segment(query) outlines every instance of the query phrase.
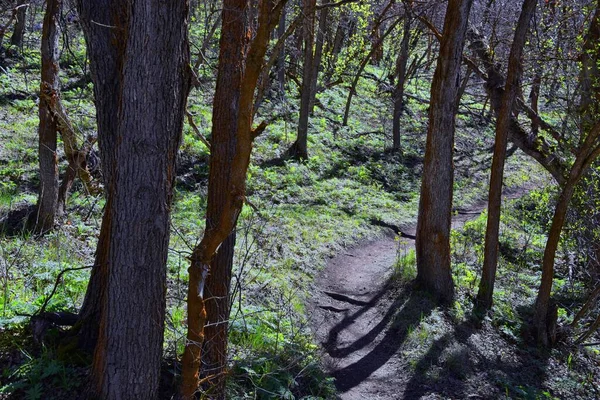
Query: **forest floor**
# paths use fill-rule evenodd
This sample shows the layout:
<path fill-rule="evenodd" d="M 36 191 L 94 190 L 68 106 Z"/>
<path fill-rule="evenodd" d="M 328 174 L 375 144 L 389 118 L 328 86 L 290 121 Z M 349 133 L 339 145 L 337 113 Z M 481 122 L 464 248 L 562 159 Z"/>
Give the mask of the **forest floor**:
<path fill-rule="evenodd" d="M 492 399 L 517 397 L 534 399 L 556 398 L 549 393 L 559 394 L 561 398 L 593 398 L 593 392 L 577 393 L 566 387 L 563 394 L 550 381 L 565 376 L 571 367 L 557 361 L 554 355 L 501 335 L 488 318 L 482 322 L 470 317 L 460 319 L 452 311 L 439 309 L 428 295 L 415 289 L 410 281 L 399 277 L 397 261 L 414 250 L 416 225 L 401 227 L 401 240 L 390 228 L 384 237 L 359 243 L 332 258 L 316 280 L 315 295 L 310 302 L 311 324 L 317 340 L 322 345 L 325 368 L 334 379 L 341 400 L 378 399 Z M 458 230 L 484 212 L 486 203 L 480 202 L 455 214 L 452 220 L 452 229 Z M 528 189 L 521 189 L 508 194 L 504 200 L 520 198 Z M 598 376 L 598 366 L 591 362 L 590 376 Z M 599 382 L 592 383 L 592 389 L 600 399 Z"/>

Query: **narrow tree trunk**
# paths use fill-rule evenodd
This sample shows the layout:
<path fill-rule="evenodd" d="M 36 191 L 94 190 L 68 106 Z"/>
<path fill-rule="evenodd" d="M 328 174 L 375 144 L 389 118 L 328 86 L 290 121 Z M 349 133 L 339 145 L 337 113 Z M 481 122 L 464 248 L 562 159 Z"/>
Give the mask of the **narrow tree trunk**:
<path fill-rule="evenodd" d="M 185 399 L 193 399 L 199 383 L 199 370 L 202 359 L 216 360 L 217 364 L 206 373 L 213 376 L 212 398 L 224 399 L 224 378 L 227 343 L 227 324 L 229 308 L 229 290 L 234 241 L 232 234 L 244 202 L 247 169 L 249 165 L 253 139 L 265 127 L 265 123 L 252 130 L 254 94 L 262 68 L 270 34 L 278 21 L 285 2 L 275 4 L 275 0 L 262 0 L 248 8 L 247 0 L 225 0 L 223 6 L 222 27 L 217 84 L 213 106 L 213 120 L 206 230 L 199 245 L 194 249 L 191 260 L 188 294 L 188 325 L 187 342 L 182 361 L 182 382 L 179 394 Z M 220 322 L 214 329 L 205 329 L 207 319 Z M 259 11 L 255 33 L 251 23 L 257 7 Z M 208 292 L 225 294 L 221 299 L 209 299 Z M 210 353 L 204 358 L 202 354 L 203 343 Z M 215 276 L 208 281 L 209 272 Z M 227 282 L 219 281 L 226 278 Z"/>
<path fill-rule="evenodd" d="M 411 37 L 410 31 L 411 29 L 411 16 L 407 13 L 404 18 L 403 34 L 400 49 L 396 63 L 396 78 L 397 80 L 393 95 L 393 103 L 394 107 L 393 112 L 393 127 L 392 131 L 393 141 L 392 151 L 396 153 L 401 153 L 401 136 L 400 121 L 404 108 L 404 90 L 407 74 L 407 66 L 409 55 L 409 48 Z"/>
<path fill-rule="evenodd" d="M 312 75 L 309 105 L 309 114 L 313 115 L 317 91 L 318 77 L 321 67 L 323 52 L 324 42 L 327 29 L 327 25 L 330 7 L 323 7 L 319 13 L 319 20 L 318 31 L 316 36 L 316 40 L 314 58 L 312 65 Z M 327 5 L 330 0 L 323 0 L 321 5 Z"/>
<path fill-rule="evenodd" d="M 186 100 L 189 88 L 189 50 L 187 46 L 187 21 L 188 9 L 186 1 L 162 2 L 155 0 L 140 2 L 109 0 L 81 0 L 80 13 L 86 37 L 96 98 L 99 139 L 107 188 L 107 201 L 93 275 L 86 296 L 86 309 L 82 310 L 82 316 L 94 315 L 100 318 L 99 328 L 96 321 L 82 321 L 81 331 L 97 332 L 98 341 L 94 354 L 89 397 L 109 399 L 157 398 L 161 364 L 165 306 L 166 264 L 169 237 L 170 207 L 174 182 L 175 160 L 181 137 Z"/>
<path fill-rule="evenodd" d="M 288 150 L 288 154 L 292 157 L 302 159 L 308 159 L 307 142 L 308 124 L 309 120 L 312 82 L 314 75 L 313 69 L 314 55 L 314 28 L 316 0 L 303 0 L 303 5 L 304 23 L 303 28 L 304 50 L 303 81 L 302 79 L 300 110 L 299 115 L 297 139 L 292 146 Z"/>
<path fill-rule="evenodd" d="M 432 84 L 429 117 L 429 121 L 416 238 L 417 282 L 441 301 L 448 302 L 452 301 L 454 290 L 450 265 L 450 238 L 453 186 L 453 150 L 457 93 L 459 89 L 459 77 L 465 36 L 472 0 L 449 0 L 445 17 L 444 28 L 437 65 Z"/>
<path fill-rule="evenodd" d="M 36 232 L 41 233 L 47 232 L 53 228 L 57 209 L 58 197 L 58 167 L 56 151 L 57 141 L 57 128 L 46 101 L 41 95 L 39 105 L 39 153 L 40 185 L 36 212 L 29 224 Z M 42 32 L 41 51 L 41 79 L 40 92 L 49 89 L 58 91 L 59 85 L 59 34 L 58 21 L 63 0 L 47 0 Z"/>
<path fill-rule="evenodd" d="M 510 127 L 512 112 L 520 83 L 520 79 L 522 71 L 522 54 L 530 21 L 535 11 L 537 0 L 524 0 L 522 10 L 517 25 L 509 57 L 507 78 L 501 106 L 496 124 L 496 137 L 491 171 L 488 202 L 488 215 L 484 251 L 484 258 L 482 274 L 477 297 L 478 306 L 482 310 L 490 310 L 492 302 L 498 257 L 499 228 L 500 222 L 502 188 L 503 180 L 503 172 L 506 155 L 507 144 Z"/>
<path fill-rule="evenodd" d="M 364 70 L 372 56 L 383 43 L 385 39 L 395 28 L 401 20 L 400 18 L 393 22 L 379 39 L 372 47 L 370 51 L 360 64 L 352 82 L 348 95 L 346 102 L 342 125 L 347 126 L 352 101 L 353 97 L 356 93 L 356 89 L 360 78 Z M 384 13 L 380 16 L 383 17 Z"/>
<path fill-rule="evenodd" d="M 339 21 L 336 28 L 333 40 L 331 44 L 331 48 L 329 50 L 330 55 L 326 73 L 324 79 L 326 83 L 330 81 L 335 71 L 337 60 L 342 49 L 346 38 L 348 33 L 348 26 L 350 23 L 350 17 L 348 11 L 342 10 L 340 13 Z"/>
<path fill-rule="evenodd" d="M 16 19 L 13 31 L 11 38 L 11 45 L 18 47 L 22 46 L 25 31 L 26 23 L 26 14 L 28 6 L 27 0 L 19 0 L 19 8 L 16 14 Z"/>
<path fill-rule="evenodd" d="M 284 7 L 281 15 L 277 31 L 278 35 L 278 40 L 283 40 L 284 42 L 281 50 L 277 58 L 277 70 L 278 90 L 281 96 L 285 95 L 285 61 L 286 57 L 285 48 L 285 41 L 286 37 L 284 37 L 286 30 L 286 20 L 287 14 L 286 7 Z"/>
<path fill-rule="evenodd" d="M 527 132 L 520 126 L 519 121 L 512 115 L 510 125 L 509 140 L 527 154 L 540 163 L 555 179 L 560 185 L 564 185 L 569 169 L 567 165 L 560 155 L 553 151 L 552 147 L 544 137 L 540 135 L 534 137 Z M 492 53 L 482 37 L 474 31 L 470 34 L 470 47 L 483 63 L 485 70 L 485 74 L 473 63 L 469 59 L 465 59 L 467 63 L 472 65 L 473 69 L 484 81 L 484 88 L 489 96 L 491 109 L 497 117 L 502 107 L 502 100 L 504 89 L 504 77 L 494 61 Z M 532 119 L 539 118 L 539 115 L 534 115 Z"/>
<path fill-rule="evenodd" d="M 539 114 L 539 99 L 541 87 L 541 74 L 537 71 L 534 76 L 530 93 L 529 97 L 531 109 L 537 114 Z M 532 135 L 538 136 L 539 131 L 539 123 L 538 119 L 533 119 L 531 127 Z"/>

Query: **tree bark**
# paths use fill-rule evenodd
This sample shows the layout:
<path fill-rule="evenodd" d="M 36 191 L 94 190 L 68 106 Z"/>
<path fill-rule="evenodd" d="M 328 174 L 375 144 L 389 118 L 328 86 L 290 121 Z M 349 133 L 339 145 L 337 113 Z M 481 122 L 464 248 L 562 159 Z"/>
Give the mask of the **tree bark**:
<path fill-rule="evenodd" d="M 308 159 L 307 142 L 308 122 L 309 122 L 312 82 L 314 75 L 313 69 L 314 55 L 314 28 L 315 18 L 316 0 L 303 0 L 303 7 L 302 11 L 304 16 L 303 34 L 304 48 L 304 56 L 303 75 L 301 91 L 301 97 L 297 135 L 297 139 L 287 152 L 289 156 L 300 159 Z"/>
<path fill-rule="evenodd" d="M 247 0 L 224 0 L 217 84 L 213 107 L 213 119 L 208 201 L 205 232 L 199 245 L 193 251 L 189 272 L 188 303 L 188 325 L 187 342 L 182 361 L 182 382 L 179 394 L 185 399 L 193 399 L 199 383 L 199 370 L 202 358 L 214 363 L 207 372 L 213 386 L 211 396 L 218 399 L 224 398 L 224 381 L 226 369 L 227 331 L 229 312 L 229 290 L 234 241 L 232 233 L 235 227 L 244 202 L 247 172 L 254 138 L 266 125 L 262 124 L 257 128 L 252 130 L 254 95 L 271 32 L 277 23 L 285 1 L 261 0 L 257 4 L 248 5 Z M 259 12 L 255 29 L 250 17 L 258 8 Z M 209 329 L 205 329 L 207 320 L 218 322 Z M 203 344 L 207 346 L 207 356 L 203 357 L 202 350 Z"/>
<path fill-rule="evenodd" d="M 533 158 L 549 172 L 560 185 L 564 186 L 569 169 L 565 162 L 557 153 L 552 150 L 552 146 L 541 135 L 535 136 L 531 135 L 522 128 L 517 119 L 512 115 L 509 127 L 509 140 L 527 154 Z M 473 62 L 469 58 L 464 59 L 484 81 L 484 87 L 489 96 L 491 107 L 497 118 L 502 106 L 502 100 L 505 80 L 500 70 L 494 61 L 490 50 L 481 36 L 473 29 L 469 35 L 470 47 L 482 62 L 485 69 L 485 73 Z M 549 124 L 545 124 L 532 110 L 526 107 L 525 111 L 532 120 L 536 120 L 544 130 L 551 131 Z M 521 101 L 519 106 L 524 106 Z"/>
<path fill-rule="evenodd" d="M 509 57 L 507 79 L 502 99 L 502 103 L 496 123 L 496 137 L 490 179 L 488 202 L 488 215 L 485 240 L 482 276 L 477 297 L 478 307 L 482 310 L 489 310 L 492 305 L 493 294 L 498 257 L 499 230 L 501 207 L 501 200 L 504 168 L 510 124 L 515 101 L 520 85 L 520 80 L 522 72 L 522 56 L 530 21 L 535 11 L 537 0 L 524 0 L 521 13 L 518 21 Z"/>
<path fill-rule="evenodd" d="M 19 3 L 18 10 L 16 14 L 16 19 L 13 31 L 11 38 L 11 45 L 18 47 L 22 46 L 25 31 L 26 23 L 26 14 L 28 6 L 27 0 L 20 0 Z"/>
<path fill-rule="evenodd" d="M 393 127 L 392 132 L 393 140 L 392 151 L 395 153 L 401 153 L 401 136 L 400 121 L 404 108 L 404 90 L 407 74 L 407 66 L 409 55 L 409 48 L 411 37 L 410 31 L 411 27 L 412 17 L 407 13 L 404 18 L 403 33 L 400 50 L 396 63 L 396 78 L 397 80 L 393 95 Z"/>
<path fill-rule="evenodd" d="M 277 32 L 278 36 L 278 40 L 283 40 L 282 48 L 278 55 L 277 60 L 277 71 L 278 91 L 281 96 L 285 96 L 285 61 L 286 57 L 285 48 L 285 40 L 288 38 L 285 36 L 286 30 L 286 19 L 287 15 L 286 6 L 282 10 Z"/>
<path fill-rule="evenodd" d="M 322 6 L 325 6 L 319 12 L 319 18 L 318 31 L 316 36 L 316 40 L 314 56 L 312 67 L 311 89 L 309 103 L 309 115 L 313 115 L 314 107 L 316 98 L 318 79 L 318 77 L 321 67 L 324 43 L 326 34 L 330 8 L 326 6 L 330 0 L 322 0 Z"/>
<path fill-rule="evenodd" d="M 155 0 L 141 2 L 110 0 L 80 0 L 79 7 L 89 55 L 97 109 L 98 137 L 101 153 L 107 201 L 92 275 L 81 314 L 80 332 L 89 332 L 97 338 L 88 396 L 106 399 L 157 398 L 161 364 L 165 306 L 166 270 L 170 220 L 170 208 L 175 175 L 175 160 L 182 133 L 183 119 L 190 82 L 187 37 L 188 3 L 182 0 L 165 3 Z M 89 320 L 90 316 L 100 321 Z"/>
<path fill-rule="evenodd" d="M 58 200 L 58 165 L 56 152 L 57 142 L 57 126 L 51 114 L 46 100 L 41 95 L 39 105 L 39 150 L 40 185 L 36 212 L 29 224 L 37 233 L 45 233 L 53 228 L 56 215 Z M 63 0 L 47 0 L 46 9 L 43 24 L 41 46 L 41 78 L 40 93 L 48 89 L 58 91 L 59 87 L 59 38 L 60 34 L 58 23 Z"/>
<path fill-rule="evenodd" d="M 555 325 L 556 321 L 551 320 L 556 317 L 550 313 L 550 298 L 554 275 L 554 261 L 569 204 L 577 184 L 591 164 L 600 156 L 600 123 L 596 123 L 589 134 L 587 134 L 583 143 L 580 147 L 566 183 L 562 189 L 553 217 L 544 253 L 542 264 L 542 279 L 536 300 L 533 326 L 537 341 L 540 345 L 547 346 L 554 343 L 553 332 L 547 327 Z"/>
<path fill-rule="evenodd" d="M 472 0 L 449 0 L 444 23 L 444 31 L 440 46 L 440 52 L 432 84 L 427 139 L 416 236 L 417 282 L 442 302 L 449 302 L 453 299 L 454 287 L 451 274 L 450 257 L 450 238 L 453 186 L 453 152 L 456 106 L 463 47 Z"/>

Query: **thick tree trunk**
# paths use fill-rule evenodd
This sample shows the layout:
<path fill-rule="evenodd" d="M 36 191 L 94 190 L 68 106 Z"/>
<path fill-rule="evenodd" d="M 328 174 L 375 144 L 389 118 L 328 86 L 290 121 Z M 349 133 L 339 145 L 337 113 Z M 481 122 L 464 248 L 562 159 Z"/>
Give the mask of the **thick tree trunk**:
<path fill-rule="evenodd" d="M 136 2 L 81 0 L 80 13 L 86 37 L 97 106 L 98 133 L 107 194 L 107 202 L 92 276 L 82 311 L 81 332 L 89 332 L 98 338 L 91 375 L 90 395 L 105 399 L 157 398 L 161 363 L 165 307 L 166 265 L 169 235 L 170 209 L 175 173 L 175 160 L 181 137 L 183 118 L 189 86 L 189 50 L 187 46 L 187 21 L 188 9 L 186 1 L 162 2 L 156 1 Z M 90 320 L 90 315 L 99 318 L 99 322 Z"/>
<path fill-rule="evenodd" d="M 397 80 L 393 95 L 393 125 L 392 134 L 393 140 L 392 151 L 396 153 L 401 153 L 401 136 L 400 121 L 404 108 L 404 90 L 407 74 L 407 66 L 409 55 L 409 48 L 411 37 L 410 31 L 411 29 L 411 16 L 407 13 L 404 18 L 403 34 L 399 53 L 396 62 L 396 78 Z"/>
<path fill-rule="evenodd" d="M 225 0 L 223 7 L 222 27 L 217 84 L 213 106 L 213 120 L 206 230 L 200 244 L 194 249 L 191 260 L 188 294 L 188 325 L 187 342 L 182 361 L 182 382 L 179 394 L 185 399 L 193 399 L 199 383 L 199 370 L 202 358 L 211 364 L 206 372 L 212 382 L 211 397 L 219 399 L 224 398 L 224 378 L 227 343 L 227 323 L 229 315 L 229 290 L 234 241 L 233 231 L 244 202 L 247 170 L 249 165 L 253 139 L 262 129 L 252 130 L 254 94 L 262 68 L 270 34 L 278 21 L 284 1 L 275 4 L 275 0 L 262 0 L 250 7 L 246 0 Z M 258 8 L 258 14 L 256 31 L 253 26 L 251 16 Z M 217 325 L 205 328 L 207 320 L 217 321 Z M 203 358 L 202 351 L 203 344 L 209 353 Z M 216 294 L 224 294 L 221 298 L 211 298 Z"/>
<path fill-rule="evenodd" d="M 493 294 L 498 257 L 499 229 L 500 221 L 503 172 L 506 155 L 508 137 L 513 108 L 520 84 L 520 79 L 522 72 L 522 54 L 530 21 L 535 11 L 537 0 L 524 0 L 522 10 L 517 25 L 509 57 L 507 79 L 500 109 L 496 124 L 496 137 L 490 179 L 488 203 L 488 216 L 485 240 L 483 269 L 477 297 L 478 306 L 482 310 L 489 310 L 492 305 Z"/>
<path fill-rule="evenodd" d="M 36 212 L 29 224 L 37 233 L 43 233 L 52 229 L 56 215 L 58 200 L 58 167 L 56 151 L 57 141 L 57 128 L 49 109 L 46 99 L 41 95 L 39 105 L 39 153 L 40 185 Z M 63 0 L 48 0 L 47 2 L 42 31 L 41 52 L 41 79 L 40 92 L 49 89 L 58 91 L 59 85 L 59 34 L 58 21 Z"/>
<path fill-rule="evenodd" d="M 315 18 L 316 0 L 303 0 L 303 7 L 304 23 L 303 28 L 304 50 L 304 56 L 303 75 L 301 91 L 301 97 L 297 135 L 297 139 L 287 152 L 292 157 L 302 159 L 308 159 L 307 142 L 308 124 L 309 120 L 312 83 L 314 76 L 313 68 L 314 56 L 314 26 Z"/>
<path fill-rule="evenodd" d="M 465 36 L 472 0 L 449 0 L 445 17 L 444 28 L 437 65 L 432 84 L 427 139 L 416 238 L 417 280 L 419 284 L 443 302 L 449 302 L 453 299 L 454 287 L 451 274 L 450 257 L 450 236 L 453 188 L 453 153 L 456 104 L 460 81 L 459 77 Z"/>

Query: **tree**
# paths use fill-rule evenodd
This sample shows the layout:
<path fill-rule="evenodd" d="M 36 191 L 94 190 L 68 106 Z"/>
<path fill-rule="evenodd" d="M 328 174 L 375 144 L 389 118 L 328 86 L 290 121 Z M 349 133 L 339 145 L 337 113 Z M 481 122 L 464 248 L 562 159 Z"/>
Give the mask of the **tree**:
<path fill-rule="evenodd" d="M 57 211 L 59 186 L 58 175 L 58 164 L 56 152 L 57 148 L 57 127 L 47 103 L 47 97 L 41 96 L 39 104 L 39 126 L 38 130 L 39 140 L 38 146 L 40 183 L 36 210 L 28 224 L 38 233 L 45 233 L 53 228 Z M 63 0 L 47 0 L 46 5 L 46 10 L 43 23 L 41 46 L 41 77 L 40 92 L 49 91 L 59 91 L 59 34 L 58 21 Z"/>
<path fill-rule="evenodd" d="M 446 13 L 438 60 L 432 83 L 429 114 L 429 120 L 416 237 L 417 279 L 418 283 L 443 302 L 449 302 L 453 297 L 453 284 L 450 263 L 450 239 L 453 180 L 453 153 L 456 105 L 460 79 L 459 78 L 463 47 L 472 0 L 449 0 Z"/>
<path fill-rule="evenodd" d="M 170 210 L 175 174 L 175 162 L 182 131 L 183 119 L 190 82 L 187 31 L 188 6 L 186 1 L 163 2 L 155 0 L 143 2 L 108 0 L 81 0 L 78 4 L 89 56 L 97 111 L 98 137 L 104 176 L 106 203 L 94 268 L 82 310 L 79 331 L 97 337 L 88 396 L 106 399 L 157 398 L 161 363 L 165 307 L 166 265 L 169 236 Z"/>
<path fill-rule="evenodd" d="M 411 39 L 411 29 L 412 17 L 408 8 L 413 5 L 406 4 L 406 13 L 404 17 L 402 38 L 400 48 L 396 62 L 396 84 L 393 93 L 393 124 L 392 133 L 393 141 L 392 150 L 399 153 L 401 149 L 401 133 L 400 120 L 404 107 L 404 89 L 407 76 L 407 66 L 409 55 L 409 47 Z"/>
<path fill-rule="evenodd" d="M 314 45 L 315 34 L 314 31 L 315 20 L 316 0 L 303 0 L 303 7 L 302 11 L 304 18 L 303 30 L 304 52 L 304 58 L 302 80 L 300 109 L 299 114 L 297 139 L 292 146 L 288 150 L 288 154 L 292 157 L 303 159 L 308 159 L 307 142 L 308 124 L 310 112 L 310 106 L 312 95 L 313 81 L 316 77 L 313 71 L 313 64 L 315 60 Z"/>
<path fill-rule="evenodd" d="M 499 231 L 504 164 L 506 155 L 508 137 L 515 99 L 519 90 L 522 65 L 522 56 L 530 21 L 535 11 L 537 0 L 524 0 L 522 10 L 517 25 L 510 53 L 508 64 L 508 72 L 501 107 L 496 124 L 496 135 L 489 187 L 488 206 L 488 216 L 485 240 L 483 270 L 477 297 L 478 305 L 482 310 L 491 309 L 498 256 Z"/>
<path fill-rule="evenodd" d="M 210 364 L 209 378 L 214 388 L 213 397 L 220 399 L 225 397 L 224 391 L 227 345 L 227 322 L 229 318 L 229 292 L 235 235 L 234 230 L 245 199 L 246 178 L 253 142 L 256 136 L 266 128 L 266 122 L 252 129 L 254 110 L 254 94 L 261 71 L 271 32 L 279 20 L 285 1 L 261 0 L 248 4 L 248 0 L 225 0 L 223 5 L 220 49 L 216 91 L 213 106 L 213 118 L 206 227 L 202 240 L 193 251 L 189 273 L 188 302 L 188 327 L 187 340 L 182 362 L 182 381 L 180 393 L 183 398 L 192 400 L 199 384 L 201 360 L 206 359 Z M 202 347 L 206 346 L 207 357 L 203 356 Z M 258 12 L 256 22 L 250 18 Z M 211 326 L 204 329 L 208 320 Z"/>
<path fill-rule="evenodd" d="M 16 19 L 15 24 L 11 38 L 11 45 L 18 47 L 22 46 L 22 43 L 25 31 L 26 19 L 26 12 L 29 5 L 26 0 L 20 0 L 18 7 L 17 5 L 18 10 L 16 14 Z"/>
<path fill-rule="evenodd" d="M 597 44 L 600 39 L 600 1 L 598 1 L 584 40 L 582 52 L 580 59 L 580 74 L 581 94 L 579 114 L 580 118 L 581 134 L 579 147 L 575 153 L 576 157 L 565 183 L 562 188 L 555 209 L 544 252 L 542 263 L 542 277 L 535 304 L 533 327 L 537 342 L 543 346 L 547 346 L 555 342 L 555 331 L 557 315 L 551 301 L 551 293 L 553 284 L 555 256 L 571 199 L 578 183 L 592 164 L 600 155 L 600 122 L 597 103 L 600 98 L 600 77 L 598 66 L 600 59 L 600 51 Z"/>

